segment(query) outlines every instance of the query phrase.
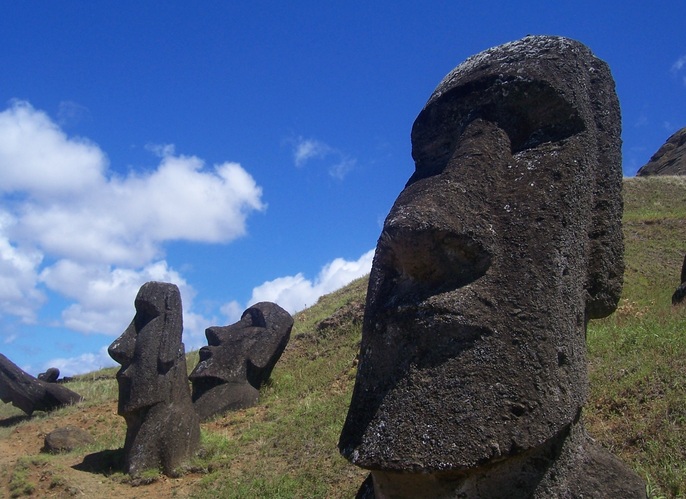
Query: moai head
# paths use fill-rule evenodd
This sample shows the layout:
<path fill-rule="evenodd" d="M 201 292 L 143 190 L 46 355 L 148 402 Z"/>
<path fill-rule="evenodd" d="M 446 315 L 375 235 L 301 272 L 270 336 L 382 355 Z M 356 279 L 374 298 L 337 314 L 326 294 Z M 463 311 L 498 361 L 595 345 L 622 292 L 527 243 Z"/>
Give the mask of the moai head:
<path fill-rule="evenodd" d="M 293 322 L 291 315 L 276 304 L 268 302 L 260 302 L 245 310 L 240 320 L 232 325 L 222 327 L 216 326 L 205 329 L 208 345 L 199 349 L 200 361 L 190 376 L 193 388 L 193 399 L 196 410 L 203 420 L 221 412 L 251 406 L 257 403 L 260 387 L 269 377 L 274 366 L 283 352 L 289 340 Z"/>
<path fill-rule="evenodd" d="M 357 465 L 373 470 L 427 473 L 470 469 L 540 446 L 567 427 L 578 415 L 587 395 L 585 337 L 587 320 L 609 315 L 616 307 L 622 285 L 623 261 L 619 108 L 609 68 L 580 43 L 559 37 L 528 37 L 472 56 L 445 77 L 417 118 L 412 129 L 412 153 L 417 167 L 384 223 L 370 276 L 356 385 L 339 444 L 342 453 Z"/>
<path fill-rule="evenodd" d="M 169 402 L 176 390 L 170 369 L 180 362 L 185 366 L 184 348 L 181 341 L 183 328 L 181 299 L 178 287 L 172 283 L 148 282 L 141 287 L 135 299 L 136 313 L 131 323 L 118 339 L 111 344 L 108 350 L 110 356 L 122 366 L 117 375 L 119 386 L 119 400 L 118 413 L 122 415 L 140 410 L 162 402 Z"/>

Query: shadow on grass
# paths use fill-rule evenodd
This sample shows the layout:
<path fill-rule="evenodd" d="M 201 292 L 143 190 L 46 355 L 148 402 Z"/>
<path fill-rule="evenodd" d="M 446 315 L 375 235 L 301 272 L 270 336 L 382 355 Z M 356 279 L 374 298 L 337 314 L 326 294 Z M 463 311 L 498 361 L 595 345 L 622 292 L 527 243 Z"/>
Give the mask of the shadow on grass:
<path fill-rule="evenodd" d="M 8 428 L 16 425 L 22 422 L 27 421 L 32 418 L 31 416 L 25 415 L 16 415 L 0 420 L 0 427 L 4 428 Z"/>
<path fill-rule="evenodd" d="M 114 473 L 123 472 L 124 452 L 123 448 L 113 450 L 105 450 L 86 455 L 81 463 L 71 466 L 75 470 L 108 476 Z"/>

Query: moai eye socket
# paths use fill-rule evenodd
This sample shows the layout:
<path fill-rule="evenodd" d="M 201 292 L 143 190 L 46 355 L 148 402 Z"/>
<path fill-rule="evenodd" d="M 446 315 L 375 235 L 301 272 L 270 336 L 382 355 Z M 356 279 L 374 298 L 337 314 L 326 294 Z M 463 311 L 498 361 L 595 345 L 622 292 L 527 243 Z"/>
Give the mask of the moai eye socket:
<path fill-rule="evenodd" d="M 442 172 L 466 128 L 477 119 L 493 122 L 508 134 L 512 154 L 536 147 L 544 143 L 561 141 L 585 130 L 585 125 L 577 109 L 558 91 L 545 81 L 520 79 L 514 76 L 495 77 L 491 76 L 473 81 L 452 90 L 433 101 L 419 114 L 412 131 L 413 148 L 412 153 L 417 168 L 407 185 Z"/>
<path fill-rule="evenodd" d="M 394 293 L 409 300 L 420 300 L 440 292 L 445 292 L 465 286 L 483 276 L 490 267 L 492 258 L 490 254 L 479 241 L 467 235 L 450 233 L 444 230 L 423 230 L 421 231 L 399 231 L 385 232 L 382 238 L 388 264 L 395 275 L 394 284 Z"/>

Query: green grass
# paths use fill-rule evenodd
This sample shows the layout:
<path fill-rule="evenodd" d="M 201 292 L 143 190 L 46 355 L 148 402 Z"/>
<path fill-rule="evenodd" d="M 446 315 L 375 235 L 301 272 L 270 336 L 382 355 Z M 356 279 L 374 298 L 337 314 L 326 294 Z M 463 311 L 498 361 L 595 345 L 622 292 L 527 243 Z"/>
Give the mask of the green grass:
<path fill-rule="evenodd" d="M 631 464 L 657 489 L 671 497 L 683 497 L 686 493 L 685 479 L 686 475 L 686 397 L 683 392 L 686 387 L 686 338 L 683 327 L 686 316 L 686 309 L 681 307 L 656 313 L 625 304 L 618 316 L 593 324 L 589 331 L 588 340 L 591 365 L 591 399 L 586 410 L 590 428 L 605 446 Z"/>
<path fill-rule="evenodd" d="M 31 469 L 43 470 L 40 476 L 42 480 L 50 480 L 51 485 L 61 483 L 62 479 L 58 476 L 54 475 L 54 472 L 48 467 L 50 461 L 47 456 L 26 456 L 19 459 L 9 479 L 9 487 L 10 497 L 15 498 L 32 495 L 36 488 L 35 479 L 31 477 Z"/>
<path fill-rule="evenodd" d="M 606 319 L 589 323 L 588 335 L 591 395 L 585 411 L 588 426 L 593 436 L 628 463 L 646 479 L 652 497 L 686 498 L 686 330 L 686 304 L 675 308 L 671 304 L 671 295 L 679 284 L 681 267 L 686 249 L 686 178 L 669 177 L 625 178 L 624 185 L 625 212 L 624 221 L 626 271 L 623 297 L 616 313 Z"/>
<path fill-rule="evenodd" d="M 651 177 L 637 177 L 625 178 L 623 183 L 624 199 L 624 223 L 640 220 L 671 219 L 686 219 L 686 176 L 653 176 Z"/>

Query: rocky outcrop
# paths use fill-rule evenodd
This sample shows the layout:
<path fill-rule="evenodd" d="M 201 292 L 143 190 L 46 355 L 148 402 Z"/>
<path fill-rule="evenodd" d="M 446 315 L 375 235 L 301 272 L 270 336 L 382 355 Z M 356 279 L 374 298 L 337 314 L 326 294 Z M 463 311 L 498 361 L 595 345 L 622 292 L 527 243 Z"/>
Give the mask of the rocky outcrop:
<path fill-rule="evenodd" d="M 22 370 L 5 356 L 0 353 L 0 399 L 6 403 L 10 402 L 30 416 L 35 410 L 50 411 L 67 405 L 74 404 L 83 400 L 80 395 L 62 386 L 35 378 Z"/>
<path fill-rule="evenodd" d="M 77 427 L 66 426 L 52 431 L 44 437 L 44 443 L 43 452 L 54 453 L 70 452 L 78 448 L 93 444 L 96 440 L 86 431 Z"/>
<path fill-rule="evenodd" d="M 317 332 L 324 333 L 330 330 L 334 330 L 348 324 L 352 326 L 358 326 L 362 321 L 364 313 L 364 303 L 360 301 L 353 301 L 346 304 L 342 307 L 338 309 L 330 316 L 325 318 L 316 325 Z"/>
<path fill-rule="evenodd" d="M 621 292 L 623 271 L 621 138 L 619 106 L 610 69 L 581 43 L 560 37 L 534 36 L 491 49 L 468 59 L 443 79 L 414 123 L 411 140 L 415 171 L 387 216 L 377 247 L 369 282 L 356 382 L 339 445 L 342 455 L 372 473 L 360 492 L 362 497 L 477 497 L 490 498 L 645 497 L 644 483 L 629 469 L 586 436 L 580 416 L 588 391 L 585 336 L 587 319 L 606 317 L 615 310 Z"/>
<path fill-rule="evenodd" d="M 638 170 L 636 176 L 663 175 L 686 175 L 686 126 L 676 132 L 671 136 L 666 141 L 651 158 L 648 162 Z"/>
<path fill-rule="evenodd" d="M 141 287 L 135 299 L 136 313 L 131 323 L 121 336 L 110 345 L 107 353 L 122 366 L 117 374 L 119 389 L 118 414 L 124 417 L 127 427 L 124 449 L 125 472 L 135 476 L 149 469 L 161 469 L 166 475 L 174 475 L 181 466 L 189 460 L 199 445 L 200 435 L 199 419 L 193 407 L 188 381 L 184 346 L 182 342 L 182 304 L 178 287 L 174 284 L 158 282 L 148 282 Z"/>
<path fill-rule="evenodd" d="M 227 411 L 253 406 L 258 402 L 260 386 L 267 380 L 288 343 L 294 320 L 289 313 L 274 303 L 261 301 L 245 310 L 240 320 L 234 324 L 223 327 L 216 326 L 206 329 L 208 346 L 202 347 L 199 352 L 200 360 L 190 376 L 194 406 L 202 421 Z"/>

